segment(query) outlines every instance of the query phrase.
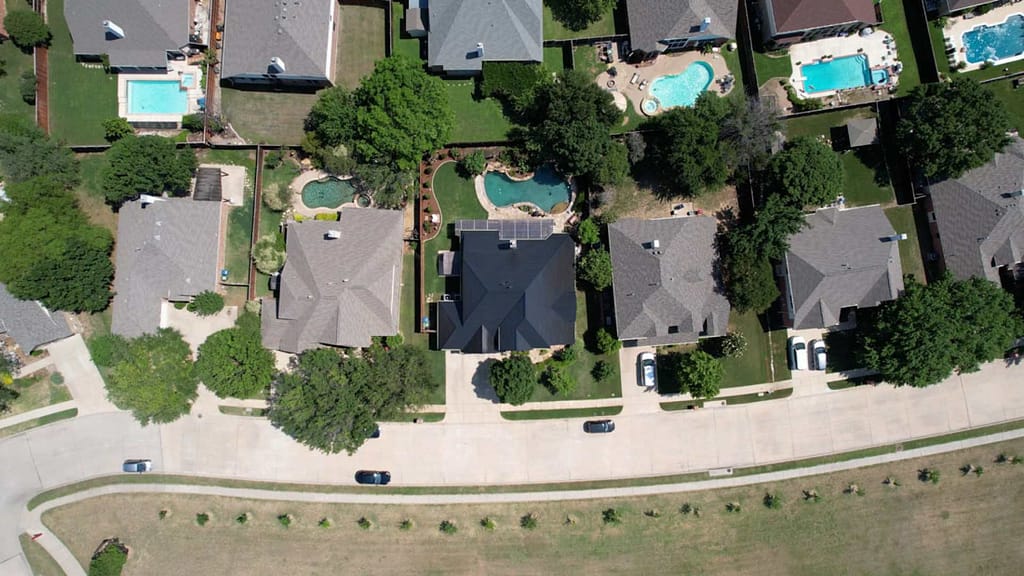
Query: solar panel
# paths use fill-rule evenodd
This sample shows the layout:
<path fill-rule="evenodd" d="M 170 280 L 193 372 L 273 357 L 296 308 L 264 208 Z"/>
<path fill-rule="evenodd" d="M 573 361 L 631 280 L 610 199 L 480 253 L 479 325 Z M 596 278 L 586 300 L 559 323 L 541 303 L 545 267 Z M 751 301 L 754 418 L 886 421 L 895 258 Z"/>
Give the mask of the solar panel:
<path fill-rule="evenodd" d="M 549 237 L 554 231 L 554 221 L 550 219 L 515 219 L 513 220 L 460 220 L 455 223 L 455 229 L 456 235 L 460 235 L 464 232 L 471 231 L 498 231 L 500 240 L 543 240 Z"/>

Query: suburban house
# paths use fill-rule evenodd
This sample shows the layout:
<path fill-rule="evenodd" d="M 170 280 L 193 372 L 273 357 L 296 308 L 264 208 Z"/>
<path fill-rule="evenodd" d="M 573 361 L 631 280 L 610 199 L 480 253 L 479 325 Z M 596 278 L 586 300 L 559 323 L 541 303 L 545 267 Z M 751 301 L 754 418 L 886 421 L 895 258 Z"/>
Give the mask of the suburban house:
<path fill-rule="evenodd" d="M 903 290 L 902 271 L 898 243 L 906 239 L 897 234 L 881 207 L 876 205 L 850 209 L 831 208 L 821 209 L 806 217 L 807 226 L 790 238 L 790 248 L 779 268 L 783 286 L 784 318 L 788 327 L 797 329 L 826 328 L 848 320 L 847 315 L 856 308 L 873 307 L 885 301 L 896 299 Z"/>
<path fill-rule="evenodd" d="M 466 76 L 479 74 L 485 61 L 543 62 L 542 0 L 430 0 L 427 30 L 428 54 L 428 65 L 431 71 L 453 76 Z"/>
<path fill-rule="evenodd" d="M 998 0 L 937 0 L 934 4 L 941 15 L 947 15 L 975 8 L 983 5 L 995 3 Z M 930 1 L 926 5 L 930 11 L 933 5 Z"/>
<path fill-rule="evenodd" d="M 880 24 L 881 18 L 873 0 L 760 0 L 762 32 L 766 43 L 770 46 L 782 46 L 795 43 L 857 32 L 865 27 Z"/>
<path fill-rule="evenodd" d="M 212 291 L 217 287 L 222 203 L 199 201 L 188 198 L 146 198 L 142 200 L 129 202 L 120 207 L 118 225 L 112 325 L 111 332 L 127 337 L 136 337 L 146 333 L 154 333 L 161 325 L 161 311 L 164 301 L 187 302 L 203 291 Z"/>
<path fill-rule="evenodd" d="M 26 355 L 41 346 L 71 336 L 64 312 L 51 312 L 38 302 L 29 300 L 19 300 L 8 292 L 5 285 L 0 284 L 0 340 L 4 337 L 12 339 Z"/>
<path fill-rule="evenodd" d="M 623 219 L 608 225 L 608 237 L 613 266 L 613 288 L 615 319 L 619 339 L 642 345 L 665 345 L 695 342 L 700 338 L 724 335 L 727 330 L 730 308 L 716 273 L 717 259 L 715 244 L 717 222 L 707 215 L 653 220 Z"/>
<path fill-rule="evenodd" d="M 552 234 L 552 221 L 509 221 L 459 221 L 456 226 L 460 249 L 459 256 L 445 272 L 448 276 L 459 276 L 461 288 L 458 297 L 448 296 L 437 304 L 437 341 L 439 349 L 456 350 L 468 353 L 489 353 L 537 349 L 572 344 L 575 340 L 576 301 L 574 265 L 574 244 L 567 234 Z M 525 225 L 517 230 L 517 222 Z"/>
<path fill-rule="evenodd" d="M 262 338 L 264 346 L 292 354 L 322 346 L 369 347 L 373 338 L 398 334 L 402 275 L 403 214 L 399 211 L 345 207 L 338 222 L 312 221 L 288 224 L 286 231 L 287 260 L 278 278 L 277 298 L 264 298 L 262 304 Z"/>
<path fill-rule="evenodd" d="M 739 0 L 627 0 L 626 5 L 629 27 L 631 59 L 641 60 L 652 59 L 663 53 L 677 51 L 709 44 L 721 45 L 727 40 L 735 38 L 739 8 Z"/>
<path fill-rule="evenodd" d="M 1024 259 L 1024 140 L 1016 136 L 992 161 L 957 178 L 931 184 L 929 188 L 928 208 L 935 245 L 947 270 L 957 279 L 966 279 L 973 276 L 1004 283 L 1024 273 L 1020 264 Z"/>
<path fill-rule="evenodd" d="M 118 72 L 166 72 L 168 59 L 184 59 L 189 44 L 205 44 L 206 34 L 193 34 L 191 2 L 160 0 L 64 0 L 64 15 L 72 37 L 74 53 L 77 59 L 98 62 L 106 55 L 110 68 Z"/>
<path fill-rule="evenodd" d="M 312 90 L 332 85 L 335 63 L 335 43 L 338 3 L 334 0 L 271 1 L 267 0 L 231 0 L 226 6 L 221 69 L 222 82 L 227 86 L 288 87 Z"/>

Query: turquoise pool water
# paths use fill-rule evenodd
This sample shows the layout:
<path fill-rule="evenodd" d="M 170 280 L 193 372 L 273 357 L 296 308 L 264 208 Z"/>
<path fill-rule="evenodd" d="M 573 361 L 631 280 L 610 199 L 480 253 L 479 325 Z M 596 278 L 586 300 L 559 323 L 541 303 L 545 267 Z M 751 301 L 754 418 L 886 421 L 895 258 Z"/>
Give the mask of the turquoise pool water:
<path fill-rule="evenodd" d="M 883 70 L 871 71 L 866 56 L 859 54 L 801 66 L 801 74 L 804 78 L 804 90 L 808 93 L 814 93 L 855 88 L 876 84 L 884 83 L 888 78 L 888 73 Z"/>
<path fill-rule="evenodd" d="M 660 76 L 653 81 L 648 93 L 655 98 L 663 109 L 682 106 L 692 106 L 700 94 L 707 89 L 711 82 L 714 74 L 712 67 L 707 62 L 697 61 L 688 66 L 682 73 L 676 75 Z M 645 111 L 654 111 L 645 104 Z"/>
<path fill-rule="evenodd" d="M 181 85 L 187 88 L 191 88 L 195 87 L 195 74 L 183 74 L 181 78 Z"/>
<path fill-rule="evenodd" d="M 303 203 L 310 208 L 336 208 L 346 201 L 352 198 L 355 192 L 354 187 L 348 181 L 344 181 L 334 178 L 310 182 L 303 187 L 301 194 Z"/>
<path fill-rule="evenodd" d="M 178 80 L 127 80 L 127 89 L 128 111 L 131 114 L 184 114 L 188 112 L 188 100 L 186 92 L 182 90 Z"/>
<path fill-rule="evenodd" d="M 1024 14 L 1015 14 L 1007 18 L 1003 23 L 993 26 L 982 25 L 964 33 L 962 37 L 963 43 L 966 48 L 966 60 L 970 63 L 979 63 L 989 60 L 999 63 L 1004 60 L 1018 56 L 1024 55 Z"/>
<path fill-rule="evenodd" d="M 499 207 L 506 206 L 521 202 L 529 202 L 546 212 L 550 212 L 558 203 L 568 203 L 570 196 L 570 190 L 568 184 L 549 166 L 545 165 L 537 169 L 533 178 L 523 181 L 516 181 L 511 179 L 503 173 L 493 172 L 486 173 L 484 177 L 484 185 L 487 196 L 494 205 Z"/>

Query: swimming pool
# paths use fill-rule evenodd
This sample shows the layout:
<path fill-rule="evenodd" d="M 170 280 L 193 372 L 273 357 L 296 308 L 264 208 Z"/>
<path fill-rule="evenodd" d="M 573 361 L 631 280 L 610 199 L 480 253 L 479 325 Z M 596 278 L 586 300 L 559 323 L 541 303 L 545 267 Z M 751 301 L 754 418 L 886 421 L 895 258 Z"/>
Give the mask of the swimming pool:
<path fill-rule="evenodd" d="M 652 97 L 657 99 L 657 103 L 653 105 L 644 104 L 644 111 L 650 113 L 657 109 L 657 104 L 663 109 L 682 106 L 692 106 L 700 94 L 708 88 L 714 75 L 713 68 L 707 63 L 700 60 L 689 65 L 681 74 L 661 76 L 653 80 L 649 92 Z"/>
<path fill-rule="evenodd" d="M 493 172 L 486 173 L 484 177 L 484 184 L 487 197 L 496 206 L 501 207 L 523 202 L 529 202 L 546 212 L 551 212 L 556 205 L 569 203 L 570 191 L 568 184 L 554 170 L 551 166 L 546 165 L 537 169 L 532 179 L 519 181 L 513 180 L 503 173 Z"/>
<path fill-rule="evenodd" d="M 353 197 L 355 190 L 350 182 L 332 178 L 327 178 L 307 183 L 303 188 L 301 194 L 302 202 L 309 208 L 336 208 L 348 199 Z"/>
<path fill-rule="evenodd" d="M 181 85 L 186 88 L 191 88 L 195 87 L 195 74 L 186 73 L 181 76 Z"/>
<path fill-rule="evenodd" d="M 888 79 L 888 73 L 883 70 L 872 71 L 869 66 L 867 58 L 864 54 L 859 54 L 801 66 L 801 74 L 804 79 L 803 84 L 805 93 L 814 93 L 855 88 L 876 84 L 884 84 Z"/>
<path fill-rule="evenodd" d="M 966 59 L 968 63 L 975 64 L 990 60 L 996 63 L 1016 57 L 1024 55 L 1024 15 L 1020 14 L 1010 15 L 1003 23 L 994 26 L 982 25 L 965 32 L 961 37 L 966 50 Z"/>
<path fill-rule="evenodd" d="M 188 112 L 188 100 L 187 93 L 182 90 L 179 80 L 127 80 L 127 89 L 128 111 L 131 114 L 184 114 Z"/>

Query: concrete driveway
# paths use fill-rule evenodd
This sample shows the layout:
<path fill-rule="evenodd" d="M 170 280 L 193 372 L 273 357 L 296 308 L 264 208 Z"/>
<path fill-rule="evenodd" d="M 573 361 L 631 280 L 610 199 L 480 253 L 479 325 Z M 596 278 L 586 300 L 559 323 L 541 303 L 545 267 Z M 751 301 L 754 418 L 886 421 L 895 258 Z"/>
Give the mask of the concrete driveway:
<path fill-rule="evenodd" d="M 162 305 L 161 316 L 161 327 L 170 327 L 179 331 L 192 350 L 193 356 L 197 355 L 199 346 L 214 332 L 234 327 L 238 314 L 238 306 L 225 306 L 221 311 L 214 315 L 204 317 L 190 312 L 185 308 L 178 310 L 172 303 L 164 301 Z"/>

